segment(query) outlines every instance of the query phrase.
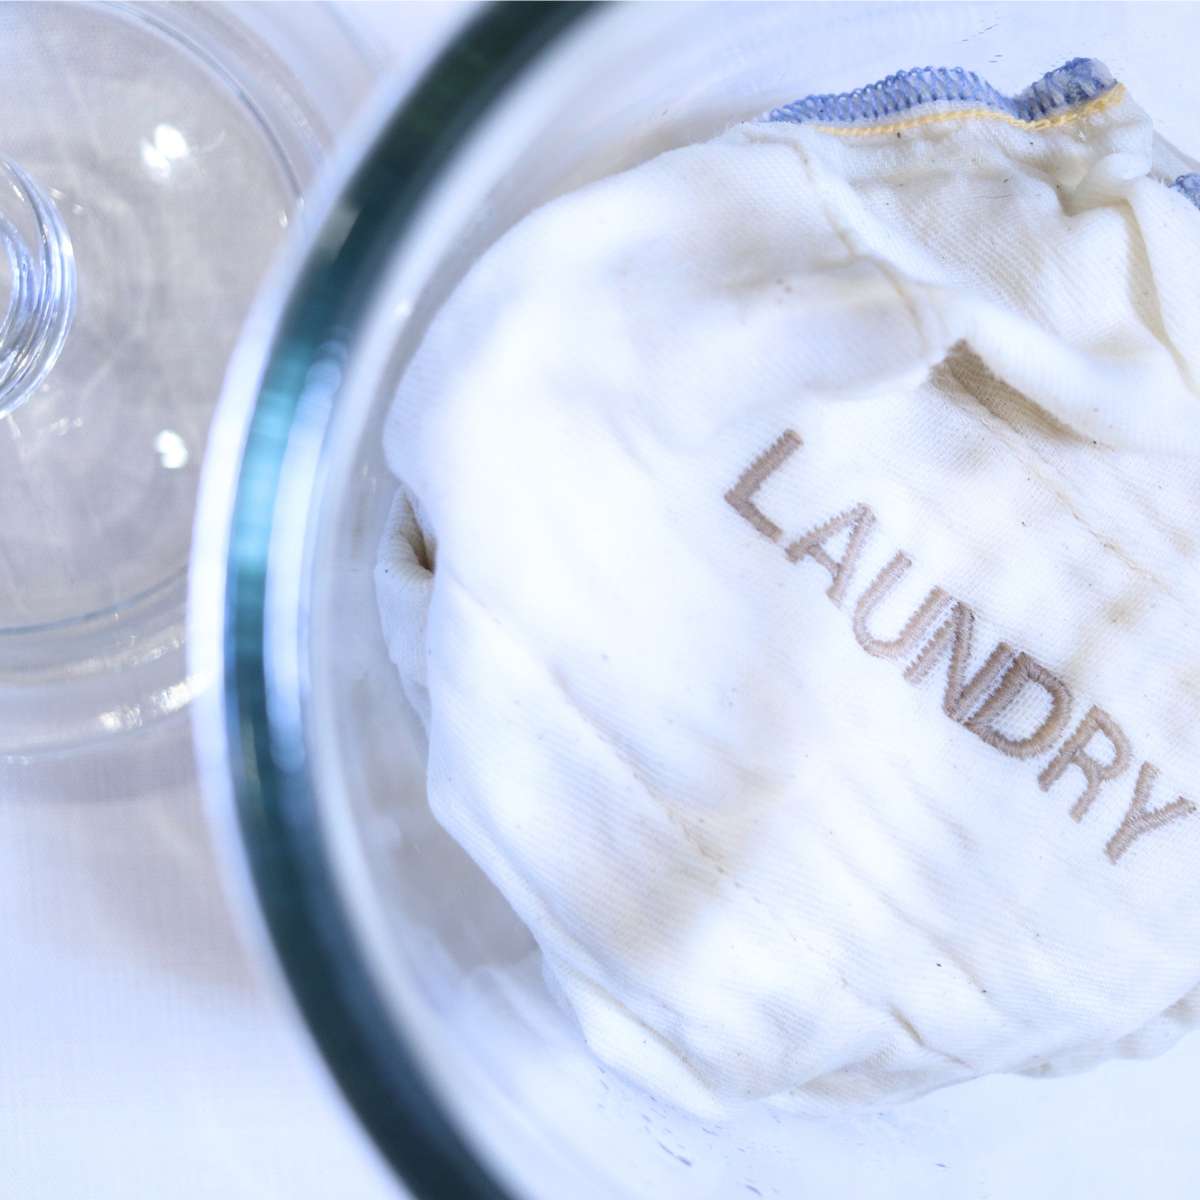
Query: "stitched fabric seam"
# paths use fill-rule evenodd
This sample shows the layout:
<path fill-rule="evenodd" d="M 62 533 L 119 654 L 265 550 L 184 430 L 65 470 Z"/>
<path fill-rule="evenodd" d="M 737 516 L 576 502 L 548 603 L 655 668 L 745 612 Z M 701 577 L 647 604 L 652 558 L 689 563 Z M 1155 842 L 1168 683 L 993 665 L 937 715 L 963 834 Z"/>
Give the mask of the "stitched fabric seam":
<path fill-rule="evenodd" d="M 839 94 L 814 94 L 772 110 L 764 118 L 770 121 L 841 123 L 864 123 L 906 113 L 936 102 L 970 103 L 1029 127 L 1065 109 L 1073 109 L 1100 96 L 1118 85 L 1102 62 L 1078 57 L 1052 70 L 1015 96 L 1006 95 L 975 73 L 961 68 L 917 68 L 901 71 L 869 85 Z"/>
<path fill-rule="evenodd" d="M 940 110 L 885 124 L 833 125 L 822 123 L 806 123 L 816 131 L 844 137 L 863 137 L 901 132 L 918 127 L 957 120 L 996 120 L 1018 128 L 1037 131 L 1063 126 L 1105 110 L 1125 96 L 1124 85 L 1117 84 L 1109 91 L 1078 107 L 1036 120 L 1024 120 L 999 110 L 983 107 Z"/>
<path fill-rule="evenodd" d="M 1125 86 L 1114 79 L 1104 64 L 1095 59 L 1075 58 L 1048 72 L 1017 95 L 1006 95 L 974 72 L 960 68 L 911 68 L 849 92 L 811 95 L 772 109 L 757 119 L 760 124 L 804 124 L 821 133 L 847 138 L 896 135 L 922 127 L 960 120 L 997 120 L 1016 128 L 1038 131 L 1062 127 L 1105 110 L 1127 96 Z M 1187 172 L 1172 180 L 1158 179 L 1200 209 L 1200 172 Z"/>

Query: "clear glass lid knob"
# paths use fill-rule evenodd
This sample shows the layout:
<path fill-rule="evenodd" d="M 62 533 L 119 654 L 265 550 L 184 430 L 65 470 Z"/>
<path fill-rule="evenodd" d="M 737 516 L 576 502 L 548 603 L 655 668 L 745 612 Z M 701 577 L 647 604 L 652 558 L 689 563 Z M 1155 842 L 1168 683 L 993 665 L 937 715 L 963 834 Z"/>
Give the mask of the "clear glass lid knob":
<path fill-rule="evenodd" d="M 32 394 L 58 359 L 74 315 L 76 279 L 72 245 L 64 223 L 51 197 L 17 164 L 0 156 L 0 239 L 7 267 L 2 284 L 7 290 L 0 330 L 0 417 L 11 412 Z"/>

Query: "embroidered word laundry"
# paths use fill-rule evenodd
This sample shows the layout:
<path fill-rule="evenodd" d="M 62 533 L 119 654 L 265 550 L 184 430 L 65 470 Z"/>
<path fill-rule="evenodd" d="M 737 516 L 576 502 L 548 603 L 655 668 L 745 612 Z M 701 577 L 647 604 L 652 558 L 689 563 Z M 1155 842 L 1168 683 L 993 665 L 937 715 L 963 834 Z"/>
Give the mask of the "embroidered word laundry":
<path fill-rule="evenodd" d="M 999 641 L 980 667 L 969 675 L 975 614 L 969 605 L 936 586 L 895 636 L 883 639 L 870 631 L 870 619 L 881 600 L 913 564 L 907 553 L 899 550 L 861 594 L 851 610 L 854 637 L 868 655 L 903 662 L 905 679 L 920 682 L 944 659 L 947 667 L 943 712 L 995 749 L 1016 759 L 1033 758 L 1048 752 L 1065 729 L 1074 703 L 1068 684 L 1027 653 Z M 1123 775 L 1134 761 L 1129 738 L 1109 713 L 1093 704 L 1036 778 L 1042 790 L 1048 790 L 1074 766 L 1085 783 L 1069 812 L 1074 821 L 1083 821 L 1101 786 Z M 786 546 L 786 557 L 794 563 L 808 558 L 825 569 L 832 578 L 825 595 L 842 608 L 866 541 L 878 528 L 875 514 L 868 505 L 858 505 L 827 520 Z M 1139 837 L 1197 812 L 1197 805 L 1182 796 L 1157 808 L 1150 805 L 1159 770 L 1148 760 L 1139 766 L 1125 817 L 1104 848 L 1115 865 Z M 787 429 L 749 466 L 725 497 L 733 509 L 773 543 L 781 540 L 782 528 L 755 505 L 754 499 L 762 484 L 802 446 L 801 437 Z M 1015 738 L 999 731 L 996 720 L 1024 688 L 1040 688 L 1049 698 L 1048 710 L 1034 728 Z M 845 532 L 847 536 L 840 558 L 833 558 L 827 546 Z M 1097 736 L 1108 744 L 1101 758 L 1095 746 Z"/>

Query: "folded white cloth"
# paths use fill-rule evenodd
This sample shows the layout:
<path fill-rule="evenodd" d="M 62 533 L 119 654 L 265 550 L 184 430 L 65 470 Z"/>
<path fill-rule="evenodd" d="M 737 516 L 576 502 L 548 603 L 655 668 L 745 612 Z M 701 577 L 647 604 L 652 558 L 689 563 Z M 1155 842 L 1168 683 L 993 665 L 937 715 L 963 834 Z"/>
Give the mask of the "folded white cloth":
<path fill-rule="evenodd" d="M 708 1115 L 756 1098 L 808 1113 L 883 1103 L 990 1072 L 1071 1070 L 1113 1054 L 1156 1054 L 1200 1019 L 1200 302 L 1200 219 L 1190 167 L 1097 62 L 1074 61 L 1011 100 L 964 71 L 907 72 L 847 97 L 815 97 L 557 200 L 527 218 L 481 259 L 435 321 L 399 390 L 385 438 L 402 491 L 377 573 L 383 629 L 429 739 L 428 792 L 437 816 L 499 886 L 538 939 L 551 977 L 599 1057 L 677 1105 Z"/>

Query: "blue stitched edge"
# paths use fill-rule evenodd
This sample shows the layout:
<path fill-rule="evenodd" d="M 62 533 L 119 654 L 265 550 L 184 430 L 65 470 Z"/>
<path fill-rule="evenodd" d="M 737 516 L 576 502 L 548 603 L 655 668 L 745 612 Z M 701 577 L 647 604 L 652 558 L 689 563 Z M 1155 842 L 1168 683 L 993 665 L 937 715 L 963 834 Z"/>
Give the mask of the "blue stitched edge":
<path fill-rule="evenodd" d="M 1200 173 L 1187 173 L 1179 176 L 1171 185 L 1173 189 L 1178 191 L 1200 209 Z"/>
<path fill-rule="evenodd" d="M 1032 121 L 1095 98 L 1115 86 L 1116 81 L 1101 61 L 1078 57 L 1053 70 L 1015 96 L 1005 96 L 975 73 L 961 68 L 916 68 L 899 72 L 880 81 L 847 93 L 810 96 L 772 110 L 763 118 L 767 121 L 841 123 L 868 122 L 907 112 L 923 104 L 941 101 L 970 102 L 1000 111 L 1022 121 Z"/>

